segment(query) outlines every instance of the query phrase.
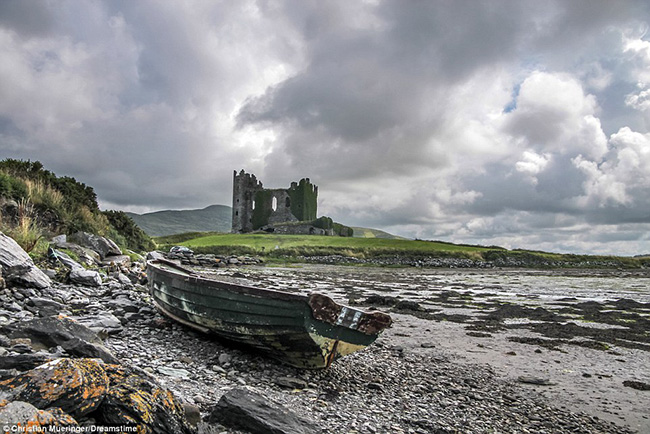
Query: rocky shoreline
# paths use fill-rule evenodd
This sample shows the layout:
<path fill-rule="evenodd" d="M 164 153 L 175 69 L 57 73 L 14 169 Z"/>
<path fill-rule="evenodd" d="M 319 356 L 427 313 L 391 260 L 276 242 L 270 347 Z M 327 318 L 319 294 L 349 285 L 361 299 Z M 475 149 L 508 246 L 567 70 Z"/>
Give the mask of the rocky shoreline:
<path fill-rule="evenodd" d="M 152 307 L 142 274 L 143 263 L 117 265 L 109 261 L 99 274 L 100 280 L 70 281 L 70 275 L 52 270 L 32 283 L 24 278 L 27 273 L 39 274 L 33 265 L 3 266 L 0 314 L 0 427 L 17 423 L 18 415 L 33 424 L 68 426 L 142 426 L 142 432 L 188 432 L 211 433 L 272 432 L 446 433 L 467 432 L 629 433 L 633 429 L 566 408 L 557 408 L 539 394 L 481 364 L 461 363 L 452 355 L 438 348 L 440 343 L 408 338 L 408 330 L 421 330 L 420 317 L 398 315 L 397 324 L 370 347 L 336 362 L 330 369 L 319 371 L 297 370 L 181 326 L 159 315 Z M 93 372 L 103 372 L 109 379 L 104 390 L 95 388 L 98 404 L 88 407 L 83 399 L 63 405 L 62 400 L 38 401 L 33 395 L 16 393 L 16 385 L 24 386 L 45 364 L 67 359 L 87 364 L 99 358 Z M 149 407 L 134 412 L 132 396 L 144 397 Z M 129 418 L 110 420 L 105 414 L 117 413 L 120 407 Z M 272 429 L 254 416 L 270 421 L 278 419 Z M 36 333 L 35 322 L 50 321 Z M 252 419 L 248 429 L 236 426 L 245 420 Z M 70 364 L 69 373 L 81 369 L 78 364 Z M 228 260 L 224 268 L 242 265 Z M 424 327 L 435 328 L 437 323 L 428 321 Z M 101 407 L 118 401 L 118 407 Z M 67 388 L 72 396 L 76 383 Z M 80 326 L 72 330 L 67 321 Z M 69 412 L 59 412 L 62 404 Z M 50 420 L 42 413 L 50 410 Z"/>

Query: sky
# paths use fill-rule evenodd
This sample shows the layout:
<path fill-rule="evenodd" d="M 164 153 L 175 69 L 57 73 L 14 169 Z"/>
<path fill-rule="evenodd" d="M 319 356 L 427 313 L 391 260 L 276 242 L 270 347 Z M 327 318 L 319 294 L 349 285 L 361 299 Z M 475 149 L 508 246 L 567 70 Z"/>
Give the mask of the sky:
<path fill-rule="evenodd" d="M 634 255 L 650 253 L 650 5 L 649 1 L 573 0 L 315 1 L 115 0 L 1 0 L 0 5 L 0 158 L 36 159 L 59 176 L 70 176 L 94 188 L 102 208 L 142 213 L 165 209 L 192 209 L 232 202 L 232 171 L 254 172 L 267 188 L 284 188 L 306 176 L 319 187 L 319 213 L 347 225 L 377 228 L 405 237 L 570 253 Z"/>

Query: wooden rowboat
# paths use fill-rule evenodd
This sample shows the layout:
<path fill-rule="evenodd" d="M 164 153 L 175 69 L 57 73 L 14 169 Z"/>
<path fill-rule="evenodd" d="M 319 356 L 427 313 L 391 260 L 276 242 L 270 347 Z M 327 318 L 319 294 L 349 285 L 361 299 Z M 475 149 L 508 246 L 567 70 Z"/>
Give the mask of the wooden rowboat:
<path fill-rule="evenodd" d="M 150 291 L 156 308 L 168 317 L 188 326 L 257 348 L 289 365 L 301 368 L 327 368 L 334 360 L 370 345 L 391 322 L 390 316 L 380 312 L 366 312 L 338 304 L 325 295 L 314 293 L 308 295 L 252 287 L 203 277 L 170 261 L 160 259 L 148 262 L 147 269 Z"/>

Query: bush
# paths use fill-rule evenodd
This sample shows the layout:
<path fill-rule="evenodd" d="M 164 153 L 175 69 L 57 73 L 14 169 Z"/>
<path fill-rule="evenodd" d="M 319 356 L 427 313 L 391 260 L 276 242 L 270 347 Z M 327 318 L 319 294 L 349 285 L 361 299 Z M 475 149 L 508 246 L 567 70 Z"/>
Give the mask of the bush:
<path fill-rule="evenodd" d="M 111 237 L 115 239 L 119 237 L 123 239 L 123 245 L 129 249 L 140 252 L 155 250 L 155 244 L 151 238 L 140 228 L 135 223 L 128 215 L 121 211 L 108 210 L 110 211 L 104 211 L 103 214 L 107 219 L 115 234 Z"/>

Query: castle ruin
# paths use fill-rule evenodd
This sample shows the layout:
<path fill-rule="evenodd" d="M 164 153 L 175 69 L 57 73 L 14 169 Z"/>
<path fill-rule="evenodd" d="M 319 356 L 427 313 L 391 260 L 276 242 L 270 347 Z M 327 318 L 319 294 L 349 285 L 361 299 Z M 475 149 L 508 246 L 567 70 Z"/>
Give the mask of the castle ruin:
<path fill-rule="evenodd" d="M 292 182 L 291 187 L 287 189 L 265 189 L 262 183 L 256 179 L 255 175 L 247 173 L 242 169 L 239 174 L 234 170 L 233 180 L 232 233 L 239 233 L 251 232 L 257 230 L 263 230 L 272 231 L 279 223 L 300 222 L 311 222 L 317 219 L 317 205 L 318 187 L 312 184 L 308 178 L 301 179 L 298 183 Z"/>

